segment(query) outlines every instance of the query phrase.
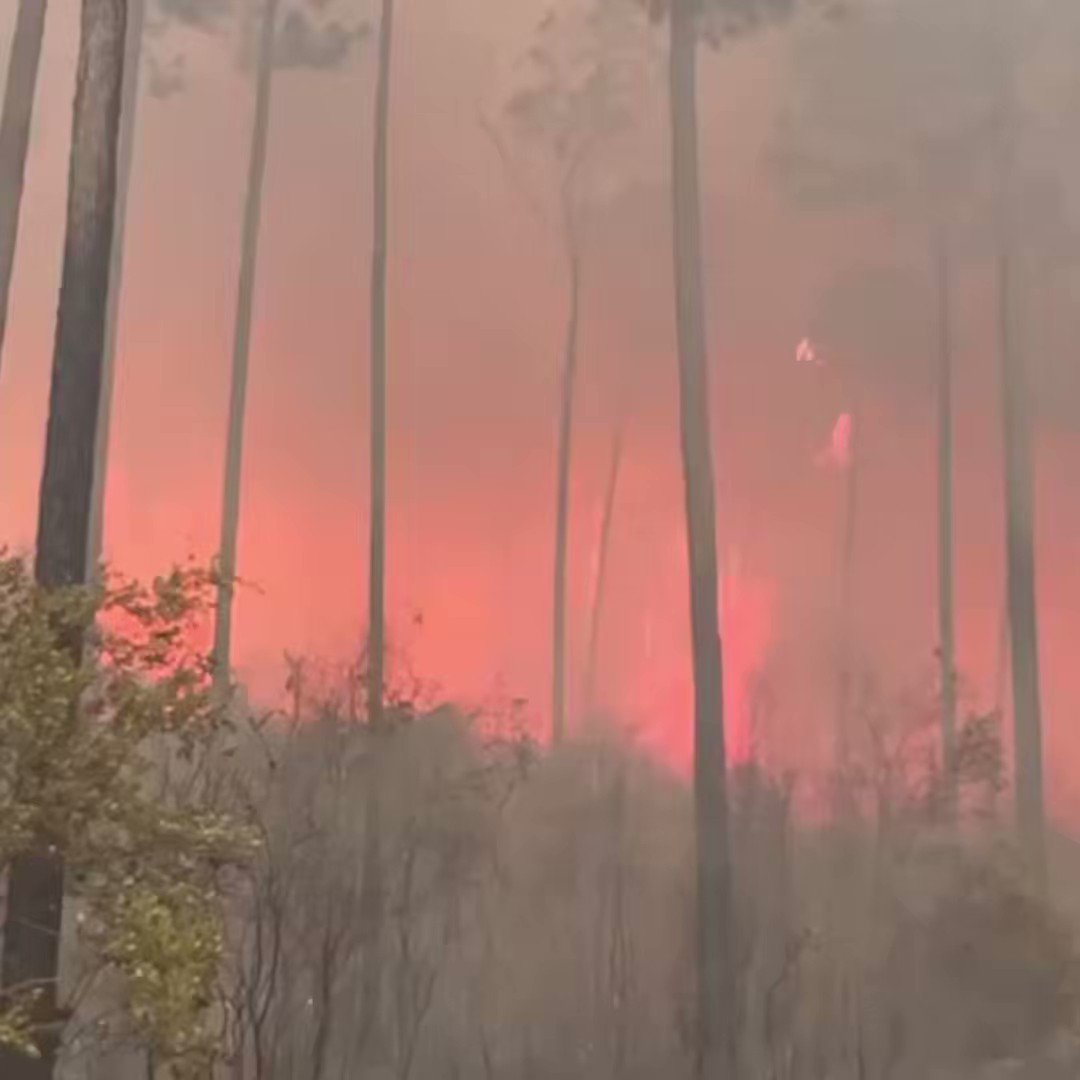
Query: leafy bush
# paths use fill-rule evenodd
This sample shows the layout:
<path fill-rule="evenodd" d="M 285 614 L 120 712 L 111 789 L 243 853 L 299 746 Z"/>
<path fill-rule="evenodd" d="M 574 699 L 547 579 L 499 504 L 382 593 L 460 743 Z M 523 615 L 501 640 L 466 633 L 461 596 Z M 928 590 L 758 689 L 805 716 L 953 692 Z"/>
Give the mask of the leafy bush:
<path fill-rule="evenodd" d="M 212 599 L 211 575 L 191 566 L 180 569 L 146 587 L 116 578 L 100 589 L 45 590 L 36 584 L 21 558 L 0 557 L 0 868 L 7 870 L 15 857 L 47 846 L 65 859 L 66 899 L 76 914 L 78 978 L 68 1012 L 93 999 L 101 1031 L 132 1037 L 181 1071 L 203 1068 L 215 1047 L 208 1021 L 222 948 L 222 868 L 244 858 L 253 841 L 237 821 L 215 810 L 204 778 L 206 762 L 228 733 L 227 709 L 211 691 L 209 659 L 197 648 L 200 625 Z M 0 998 L 0 1042 L 36 1054 L 33 998 L 40 988 L 10 987 Z"/>

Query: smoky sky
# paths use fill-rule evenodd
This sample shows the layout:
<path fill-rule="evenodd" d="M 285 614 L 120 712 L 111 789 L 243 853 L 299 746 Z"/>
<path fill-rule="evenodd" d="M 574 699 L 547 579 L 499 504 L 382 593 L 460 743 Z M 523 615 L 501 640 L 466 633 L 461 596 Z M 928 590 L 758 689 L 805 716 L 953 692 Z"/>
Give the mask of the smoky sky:
<path fill-rule="evenodd" d="M 815 464 L 840 414 L 859 405 L 862 490 L 856 560 L 857 620 L 868 661 L 893 683 L 919 682 L 932 670 L 935 616 L 931 288 L 926 227 L 908 211 L 872 200 L 808 207 L 777 182 L 770 161 L 782 116 L 799 112 L 798 49 L 807 31 L 787 28 L 703 54 L 700 84 L 708 313 L 729 687 L 738 714 L 752 673 L 770 670 L 788 746 L 810 746 L 826 705 L 844 478 Z M 558 237 L 522 203 L 480 122 L 546 5 L 473 0 L 438 4 L 399 2 L 391 139 L 389 607 L 393 644 L 414 670 L 444 692 L 477 700 L 501 691 L 527 698 L 536 717 L 546 711 L 557 394 L 566 284 Z M 274 700 L 283 680 L 282 650 L 344 658 L 360 639 L 366 592 L 367 313 L 374 10 L 340 1 L 283 5 L 253 335 L 240 545 L 236 661 L 259 699 Z M 240 225 L 253 87 L 234 14 L 207 0 L 160 0 L 170 24 L 148 43 L 135 152 L 107 502 L 106 555 L 127 572 L 150 574 L 191 553 L 208 558 L 216 543 Z M 592 223 L 583 262 L 583 332 L 571 507 L 571 671 L 580 678 L 599 514 L 615 426 L 623 416 L 626 460 L 616 511 L 600 677 L 606 702 L 648 741 L 683 761 L 689 744 L 689 665 L 662 72 L 611 167 L 617 175 Z M 1080 529 L 1076 272 L 1068 242 L 1050 259 L 1032 244 L 1023 305 L 1026 344 L 1039 404 L 1038 550 L 1052 805 L 1061 814 L 1080 814 L 1080 743 L 1071 732 L 1080 691 L 1072 660 L 1080 595 L 1074 548 Z M 18 547 L 33 543 L 62 238 L 78 5 L 51 5 L 0 395 L 0 532 Z M 971 703 L 992 704 L 1003 593 L 993 263 L 977 234 L 957 251 L 954 334 L 958 356 L 957 505 L 959 655 Z M 1033 86 L 1032 173 L 1069 180 L 1075 156 Z M 794 363 L 797 343 L 809 335 L 836 371 L 823 378 Z M 5 56 L 14 12 L 3 7 L 0 31 Z M 1025 207 L 1045 211 L 1051 201 L 1034 186 Z M 1071 222 L 1071 191 L 1057 194 L 1061 222 Z"/>

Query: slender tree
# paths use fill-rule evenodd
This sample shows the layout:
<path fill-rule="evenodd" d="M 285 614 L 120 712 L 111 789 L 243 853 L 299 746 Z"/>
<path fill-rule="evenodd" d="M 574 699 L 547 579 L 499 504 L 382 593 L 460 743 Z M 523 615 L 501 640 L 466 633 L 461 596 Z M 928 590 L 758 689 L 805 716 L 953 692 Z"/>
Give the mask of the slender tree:
<path fill-rule="evenodd" d="M 94 460 L 94 486 L 92 499 L 88 577 L 97 573 L 103 550 L 104 506 L 114 381 L 119 308 L 121 296 L 129 194 L 134 158 L 137 113 L 144 34 L 146 0 L 128 0 L 127 48 L 124 66 L 123 96 L 118 154 L 115 224 L 109 272 L 108 306 L 106 316 L 102 381 Z"/>
<path fill-rule="evenodd" d="M 0 123 L 0 355 L 4 343 L 31 126 L 36 87 L 44 34 L 47 0 L 19 0 Z"/>
<path fill-rule="evenodd" d="M 255 107 L 241 243 L 241 258 L 232 363 L 232 370 L 221 517 L 221 534 L 219 552 L 219 578 L 214 640 L 215 679 L 220 690 L 227 689 L 230 677 L 233 605 L 236 573 L 242 463 L 252 319 L 269 133 L 275 33 L 280 0 L 266 0 L 263 7 L 256 73 Z"/>
<path fill-rule="evenodd" d="M 840 572 L 840 654 L 838 686 L 838 708 L 836 738 L 836 764 L 842 776 L 850 764 L 852 713 L 853 708 L 855 651 L 854 634 L 854 587 L 856 542 L 859 513 L 860 475 L 862 470 L 861 433 L 863 412 L 861 408 L 855 408 L 847 415 L 850 426 L 847 438 L 845 469 L 845 490 Z M 839 796 L 846 795 L 846 791 L 838 791 Z"/>
<path fill-rule="evenodd" d="M 1045 884 L 1046 860 L 1041 707 L 1035 553 L 1033 461 L 1028 379 L 1014 328 L 1016 302 L 1012 252 L 1006 239 L 999 258 L 999 355 L 1001 370 L 1002 433 L 1004 456 L 1006 565 L 1013 705 L 1016 815 L 1020 841 L 1036 883 Z"/>
<path fill-rule="evenodd" d="M 567 205 L 564 228 L 568 274 L 568 303 L 559 400 L 553 594 L 552 659 L 552 741 L 556 746 L 566 738 L 566 625 L 570 479 L 571 471 L 574 395 L 577 380 L 579 331 L 580 323 L 581 257 L 572 211 Z"/>
<path fill-rule="evenodd" d="M 953 407 L 953 366 L 951 320 L 950 264 L 947 234 L 942 226 L 936 234 L 938 349 L 937 409 L 938 417 L 937 446 L 938 514 L 938 608 L 942 749 L 949 814 L 955 813 L 958 795 L 956 769 L 957 723 L 957 688 L 955 626 L 953 464 L 954 430 Z"/>
<path fill-rule="evenodd" d="M 565 739 L 567 726 L 567 646 L 568 576 L 574 404 L 578 378 L 585 235 L 596 203 L 595 170 L 612 139 L 628 130 L 645 87 L 649 71 L 641 32 L 622 5 L 601 0 L 542 17 L 518 73 L 520 83 L 505 106 L 505 121 L 517 144 L 510 148 L 504 142 L 497 127 L 485 125 L 511 178 L 525 194 L 527 203 L 544 224 L 552 224 L 558 236 L 567 289 L 558 400 L 552 594 L 551 736 L 556 746 Z M 531 151 L 538 151 L 542 160 L 532 162 L 535 171 L 547 174 L 545 187 L 555 191 L 554 198 L 533 191 L 527 171 L 515 167 Z"/>
<path fill-rule="evenodd" d="M 126 0 L 83 0 L 76 86 L 66 232 L 39 514 L 35 574 L 41 585 L 52 588 L 85 582 L 89 544 L 94 452 L 102 374 L 109 266 L 112 243 L 127 8 Z M 8 1080 L 44 1080 L 52 1075 L 57 1045 L 57 985 L 59 942 L 64 885 L 63 854 L 48 836 L 40 836 L 35 849 L 14 859 L 10 868 L 0 978 L 6 991 L 21 987 L 41 990 L 34 1014 L 42 1026 L 37 1059 L 0 1052 L 0 1073 Z M 72 650 L 81 651 L 82 642 L 72 641 Z M 31 774 L 20 781 L 34 783 Z"/>
<path fill-rule="evenodd" d="M 653 19 L 668 19 L 674 289 L 682 455 L 688 558 L 694 698 L 694 812 L 696 853 L 697 1075 L 705 1080 L 733 1077 L 737 1074 L 736 1017 L 738 1012 L 723 690 L 722 646 L 720 633 L 715 502 L 704 291 L 697 93 L 697 64 L 700 42 L 706 36 L 717 44 L 791 13 L 795 0 L 648 0 Z"/>
<path fill-rule="evenodd" d="M 388 224 L 392 72 L 395 0 L 382 0 L 374 120 L 372 234 L 370 285 L 370 515 L 366 692 L 368 725 L 377 749 L 388 734 L 385 709 L 386 441 Z M 380 1018 L 383 974 L 382 945 L 385 903 L 383 869 L 383 799 L 381 770 L 377 762 L 369 777 L 364 833 L 359 909 L 363 968 L 359 1004 L 359 1045 L 364 1056 L 370 1053 Z"/>
<path fill-rule="evenodd" d="M 600 528 L 596 577 L 591 615 L 585 685 L 585 701 L 587 710 L 591 711 L 595 708 L 601 624 L 607 589 L 608 570 L 616 497 L 623 456 L 623 424 L 621 419 L 615 432 L 607 481 Z"/>
<path fill-rule="evenodd" d="M 387 288 L 391 85 L 395 0 L 383 0 L 379 34 L 379 50 L 374 125 L 373 182 L 373 222 L 370 291 L 370 501 L 367 691 L 370 721 L 374 729 L 382 728 L 384 695 L 385 633 L 386 506 Z"/>
<path fill-rule="evenodd" d="M 280 67 L 329 69 L 345 62 L 352 44 L 366 33 L 366 24 L 347 30 L 332 21 L 321 29 L 311 23 L 301 9 L 292 9 L 280 20 L 281 0 L 265 0 L 262 6 L 255 69 L 255 102 L 241 241 L 241 249 L 221 512 L 219 558 L 219 579 L 214 642 L 215 680 L 220 693 L 228 688 L 232 656 L 232 627 L 237 561 L 247 389 L 254 304 L 270 126 L 274 71 Z M 188 21 L 212 29 L 215 24 L 207 15 L 197 18 L 198 8 L 187 14 Z"/>
<path fill-rule="evenodd" d="M 697 866 L 697 1073 L 704 1080 L 719 1080 L 736 1074 L 735 1014 L 736 994 L 731 866 L 716 542 L 715 495 L 709 408 L 709 386 L 701 244 L 701 207 L 696 84 L 699 37 L 699 5 L 691 0 L 673 0 L 670 11 L 670 102 L 671 108 L 673 252 L 681 434 L 689 574 L 694 692 L 694 789 Z"/>

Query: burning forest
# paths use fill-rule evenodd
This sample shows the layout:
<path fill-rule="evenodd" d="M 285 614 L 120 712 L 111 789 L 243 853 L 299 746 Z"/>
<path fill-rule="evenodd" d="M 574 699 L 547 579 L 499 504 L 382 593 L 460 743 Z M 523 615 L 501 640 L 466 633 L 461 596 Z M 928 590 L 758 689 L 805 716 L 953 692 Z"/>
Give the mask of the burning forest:
<path fill-rule="evenodd" d="M 1080 679 L 1077 672 L 1080 271 L 1080 8 L 1071 0 L 3 0 L 0 30 L 0 1080 L 1055 1080 L 1080 1074 Z"/>

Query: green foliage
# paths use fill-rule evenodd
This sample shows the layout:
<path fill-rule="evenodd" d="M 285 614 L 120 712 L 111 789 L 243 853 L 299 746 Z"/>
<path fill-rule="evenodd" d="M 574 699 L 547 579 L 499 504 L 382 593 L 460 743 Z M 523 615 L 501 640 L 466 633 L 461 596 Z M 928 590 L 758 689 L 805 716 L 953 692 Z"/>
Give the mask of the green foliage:
<path fill-rule="evenodd" d="M 204 778 L 211 755 L 228 733 L 228 717 L 211 688 L 209 660 L 195 644 L 213 593 L 211 575 L 193 567 L 179 569 L 148 587 L 114 579 L 101 589 L 44 590 L 36 585 L 22 559 L 0 558 L 0 868 L 20 853 L 48 843 L 64 854 L 69 902 L 76 904 L 82 964 L 93 977 L 113 976 L 124 1032 L 153 1048 L 160 1060 L 205 1058 L 214 1048 L 206 1020 L 221 954 L 221 869 L 244 858 L 252 842 L 246 830 L 214 809 Z M 0 1008 L 0 1042 L 31 1050 L 26 1000 L 10 994 Z"/>

